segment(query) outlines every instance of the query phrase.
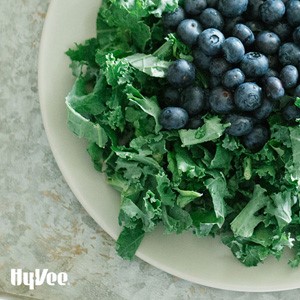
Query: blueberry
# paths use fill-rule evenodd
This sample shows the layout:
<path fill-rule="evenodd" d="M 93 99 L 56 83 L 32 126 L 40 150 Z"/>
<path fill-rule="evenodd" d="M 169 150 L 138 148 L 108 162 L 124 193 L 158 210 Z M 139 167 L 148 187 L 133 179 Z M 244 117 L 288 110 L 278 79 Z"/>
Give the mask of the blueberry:
<path fill-rule="evenodd" d="M 284 88 L 289 89 L 295 87 L 297 84 L 299 76 L 298 70 L 295 66 L 291 65 L 285 65 L 287 66 L 283 67 L 280 73 L 280 79 Z"/>
<path fill-rule="evenodd" d="M 251 151 L 256 152 L 262 149 L 269 139 L 270 138 L 270 134 L 269 129 L 261 125 L 256 125 L 250 133 L 246 135 L 242 138 L 242 141 L 245 147 Z"/>
<path fill-rule="evenodd" d="M 283 111 L 283 118 L 287 121 L 292 124 L 296 124 L 295 120 L 300 118 L 300 108 L 296 107 L 294 104 L 290 104 L 286 106 Z"/>
<path fill-rule="evenodd" d="M 211 92 L 209 98 L 209 103 L 211 108 L 213 112 L 222 114 L 229 113 L 234 110 L 234 105 L 233 96 L 231 92 L 227 90 L 222 87 L 215 87 Z"/>
<path fill-rule="evenodd" d="M 206 8 L 200 15 L 198 18 L 199 21 L 203 27 L 203 28 L 207 29 L 208 28 L 215 28 L 220 30 L 223 28 L 224 24 L 224 20 L 220 12 L 213 8 Z"/>
<path fill-rule="evenodd" d="M 281 19 L 285 13 L 285 7 L 284 3 L 280 0 L 266 0 L 259 8 L 260 14 L 262 21 L 266 23 L 267 24 L 272 24 L 277 22 L 281 20 Z"/>
<path fill-rule="evenodd" d="M 230 63 L 234 64 L 239 63 L 242 59 L 245 53 L 245 49 L 242 43 L 238 38 L 234 37 L 228 37 L 224 42 L 222 46 L 222 49 L 226 60 Z"/>
<path fill-rule="evenodd" d="M 190 116 L 193 116 L 198 114 L 203 110 L 205 106 L 205 103 L 204 90 L 197 86 L 189 86 L 182 91 L 180 104 L 179 106 L 183 108 L 187 111 Z"/>
<path fill-rule="evenodd" d="M 256 20 L 260 18 L 260 14 L 259 9 L 261 5 L 264 1 L 262 0 L 249 0 L 248 7 L 245 15 L 246 15 L 247 18 L 252 20 Z"/>
<path fill-rule="evenodd" d="M 222 45 L 225 39 L 224 35 L 219 30 L 212 28 L 211 28 L 204 30 L 200 35 L 198 41 L 198 46 L 206 55 L 213 56 L 220 53 Z"/>
<path fill-rule="evenodd" d="M 284 43 L 279 49 L 279 55 L 278 53 L 280 63 L 285 66 L 290 64 L 296 66 L 298 66 L 300 59 L 300 47 L 293 43 Z"/>
<path fill-rule="evenodd" d="M 159 122 L 160 124 L 163 128 L 168 130 L 184 128 L 188 121 L 189 116 L 187 112 L 182 108 L 178 107 L 165 107 L 161 112 L 159 116 Z"/>
<path fill-rule="evenodd" d="M 292 33 L 292 29 L 289 24 L 285 23 L 279 23 L 273 26 L 272 27 L 272 31 L 278 35 L 282 43 L 289 39 Z"/>
<path fill-rule="evenodd" d="M 230 69 L 231 66 L 230 65 L 224 58 L 213 58 L 210 65 L 209 70 L 212 76 L 217 77 L 221 77 L 226 71 Z"/>
<path fill-rule="evenodd" d="M 185 60 L 181 59 L 174 61 L 169 67 L 167 73 L 167 79 L 170 84 L 175 87 L 180 88 L 186 87 L 192 84 L 195 80 L 196 74 L 196 70 L 195 66 L 191 63 Z"/>
<path fill-rule="evenodd" d="M 245 81 L 245 76 L 243 72 L 238 68 L 236 68 L 228 71 L 224 74 L 222 82 L 224 86 L 225 87 L 229 89 L 234 89 Z"/>
<path fill-rule="evenodd" d="M 265 98 L 264 100 L 263 98 L 262 104 L 260 107 L 253 111 L 253 115 L 256 119 L 260 120 L 267 119 L 272 112 L 274 107 L 274 103 L 269 100 Z"/>
<path fill-rule="evenodd" d="M 185 0 L 184 4 L 184 8 L 187 13 L 191 15 L 197 15 L 201 13 L 207 6 L 207 4 L 206 0 Z"/>
<path fill-rule="evenodd" d="M 262 103 L 262 89 L 255 83 L 251 82 L 247 82 L 238 86 L 235 92 L 234 99 L 234 101 L 238 109 L 242 111 L 252 111 L 258 108 Z"/>
<path fill-rule="evenodd" d="M 196 115 L 196 116 L 189 118 L 189 120 L 186 126 L 187 129 L 196 129 L 200 127 L 204 124 L 204 122 L 201 115 Z"/>
<path fill-rule="evenodd" d="M 196 44 L 197 40 L 199 36 L 202 31 L 202 27 L 201 27 L 200 23 L 193 19 L 185 19 L 178 25 L 177 30 L 178 37 L 187 45 L 191 47 Z"/>
<path fill-rule="evenodd" d="M 171 29 L 175 30 L 182 20 L 183 21 L 185 18 L 185 13 L 182 7 L 179 6 L 174 12 L 168 13 L 163 14 L 162 19 L 163 24 L 165 28 Z"/>
<path fill-rule="evenodd" d="M 256 47 L 258 51 L 263 53 L 267 55 L 271 55 L 276 53 L 278 50 L 281 44 L 280 37 L 279 39 L 278 35 L 272 32 L 268 31 L 261 31 L 256 37 Z"/>
<path fill-rule="evenodd" d="M 296 28 L 295 29 L 293 33 L 293 39 L 296 45 L 297 44 L 299 47 L 300 45 L 300 26 L 299 26 Z"/>
<path fill-rule="evenodd" d="M 236 17 L 240 15 L 244 12 L 246 11 L 248 4 L 248 0 L 238 0 L 240 1 L 234 0 L 219 0 L 218 8 L 221 13 L 226 17 Z"/>
<path fill-rule="evenodd" d="M 163 107 L 174 106 L 178 106 L 180 99 L 180 93 L 177 88 L 171 87 L 167 87 L 164 92 L 163 102 L 162 105 Z"/>
<path fill-rule="evenodd" d="M 279 78 L 275 77 L 270 77 L 265 80 L 264 89 L 267 97 L 273 100 L 278 100 L 285 95 L 285 91 Z"/>
<path fill-rule="evenodd" d="M 250 28 L 243 24 L 238 23 L 238 24 L 235 25 L 232 32 L 232 35 L 237 38 L 246 46 L 248 46 L 254 43 L 255 39 L 255 37 L 253 33 Z"/>
<path fill-rule="evenodd" d="M 241 62 L 240 66 L 241 70 L 245 73 L 245 75 L 252 78 L 253 77 L 259 77 L 265 75 L 269 68 L 269 65 L 268 60 L 266 56 L 258 52 L 250 52 L 245 54 L 242 61 Z"/>
<path fill-rule="evenodd" d="M 239 137 L 250 133 L 252 131 L 253 127 L 253 122 L 252 118 L 244 116 L 234 114 L 230 114 L 226 119 L 226 123 L 230 123 L 231 125 L 226 130 L 226 132 L 230 135 Z"/>
<path fill-rule="evenodd" d="M 300 1 L 296 0 L 291 0 L 287 2 L 286 8 L 286 12 L 287 20 L 290 25 L 294 27 L 296 27 L 300 25 Z"/>
<path fill-rule="evenodd" d="M 199 68 L 203 70 L 207 70 L 209 69 L 212 58 L 211 56 L 208 56 L 202 51 L 198 48 L 197 48 L 193 50 L 193 56 L 195 65 Z"/>
<path fill-rule="evenodd" d="M 298 85 L 294 90 L 293 96 L 294 95 L 296 97 L 300 97 L 300 85 Z"/>

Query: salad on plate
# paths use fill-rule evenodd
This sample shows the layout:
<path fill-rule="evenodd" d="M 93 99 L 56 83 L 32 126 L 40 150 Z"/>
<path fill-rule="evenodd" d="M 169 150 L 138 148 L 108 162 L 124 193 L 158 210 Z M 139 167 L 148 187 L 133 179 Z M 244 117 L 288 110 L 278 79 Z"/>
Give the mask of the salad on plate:
<path fill-rule="evenodd" d="M 96 169 L 106 174 L 108 184 L 121 193 L 119 220 L 122 230 L 116 243 L 117 253 L 125 259 L 132 259 L 145 235 L 160 225 L 164 226 L 166 234 L 189 231 L 199 237 L 218 235 L 240 262 L 247 266 L 256 266 L 272 254 L 279 260 L 285 248 L 292 248 L 294 255 L 289 262 L 292 268 L 300 264 L 300 217 L 299 194 L 300 166 L 300 84 L 298 70 L 300 63 L 300 1 L 262 0 L 184 0 L 104 0 L 100 8 L 96 23 L 98 35 L 66 51 L 71 60 L 70 68 L 76 80 L 66 99 L 68 126 L 72 132 L 88 141 L 88 151 Z"/>

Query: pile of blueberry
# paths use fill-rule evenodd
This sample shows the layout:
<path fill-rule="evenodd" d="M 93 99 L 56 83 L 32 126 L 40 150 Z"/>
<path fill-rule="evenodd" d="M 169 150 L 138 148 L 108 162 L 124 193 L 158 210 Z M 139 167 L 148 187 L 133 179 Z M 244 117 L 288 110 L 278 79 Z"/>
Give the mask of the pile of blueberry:
<path fill-rule="evenodd" d="M 253 151 L 260 150 L 268 140 L 270 136 L 267 120 L 271 113 L 282 104 L 281 98 L 286 95 L 300 97 L 300 90 L 298 69 L 300 68 L 300 0 L 185 0 L 183 7 L 179 7 L 175 12 L 163 15 L 163 26 L 170 32 L 175 32 L 180 40 L 191 48 L 194 58 L 192 63 L 183 59 L 179 59 L 173 62 L 168 69 L 167 78 L 169 85 L 164 91 L 163 108 L 159 120 L 164 129 L 170 130 L 184 128 L 195 129 L 203 124 L 202 116 L 208 112 L 221 115 L 225 122 L 230 122 L 231 126 L 227 128 L 227 133 L 240 138 L 245 147 Z M 291 102 L 282 107 L 282 117 L 292 125 L 296 118 L 300 118 L 300 109 Z M 197 72 L 206 73 L 209 78 L 209 87 L 205 89 L 196 84 Z"/>

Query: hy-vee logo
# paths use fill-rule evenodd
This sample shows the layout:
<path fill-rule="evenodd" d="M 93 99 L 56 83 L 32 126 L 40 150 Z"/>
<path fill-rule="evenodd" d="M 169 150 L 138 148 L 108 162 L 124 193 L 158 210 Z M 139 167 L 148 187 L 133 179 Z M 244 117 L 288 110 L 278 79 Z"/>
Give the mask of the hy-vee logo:
<path fill-rule="evenodd" d="M 34 272 L 26 272 L 21 269 L 11 269 L 11 284 L 15 286 L 18 286 L 23 285 L 28 286 L 30 290 L 34 290 L 36 286 L 40 286 L 44 284 L 46 284 L 52 286 L 56 285 L 64 286 L 68 284 L 68 274 L 64 272 L 56 273 L 52 272 L 48 272 L 48 269 L 37 269 L 36 268 Z"/>

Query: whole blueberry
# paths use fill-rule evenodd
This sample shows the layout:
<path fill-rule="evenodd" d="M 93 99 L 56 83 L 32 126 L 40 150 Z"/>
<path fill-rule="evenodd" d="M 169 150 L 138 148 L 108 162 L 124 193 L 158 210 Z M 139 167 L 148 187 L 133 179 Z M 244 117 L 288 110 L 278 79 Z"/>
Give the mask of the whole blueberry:
<path fill-rule="evenodd" d="M 205 107 L 205 97 L 203 89 L 197 86 L 189 86 L 182 91 L 180 104 L 179 106 L 185 109 L 190 116 L 194 116 L 200 113 Z"/>
<path fill-rule="evenodd" d="M 246 82 L 238 86 L 235 92 L 234 99 L 235 104 L 239 110 L 244 111 L 252 111 L 258 108 L 262 103 L 262 90 L 256 83 L 250 82 Z"/>
<path fill-rule="evenodd" d="M 272 102 L 266 98 L 264 98 L 260 107 L 253 111 L 253 115 L 256 119 L 261 120 L 267 119 L 272 112 L 274 107 L 274 106 L 273 102 Z"/>
<path fill-rule="evenodd" d="M 245 49 L 242 43 L 238 38 L 234 37 L 230 37 L 226 39 L 225 38 L 224 44 L 223 42 L 222 48 L 224 55 L 225 59 L 230 63 L 234 64 L 238 63 L 242 60 L 245 53 Z"/>
<path fill-rule="evenodd" d="M 236 37 L 237 38 L 246 46 L 248 46 L 254 43 L 255 39 L 255 37 L 251 29 L 245 25 L 240 23 L 237 23 L 233 28 L 232 32 L 232 36 Z"/>
<path fill-rule="evenodd" d="M 285 66 L 290 64 L 295 66 L 297 67 L 299 63 L 300 59 L 300 47 L 293 43 L 284 43 L 279 49 L 279 53 L 278 55 L 280 63 Z"/>
<path fill-rule="evenodd" d="M 224 58 L 220 57 L 216 58 L 213 58 L 210 65 L 209 70 L 212 76 L 217 77 L 221 77 L 226 71 L 230 69 L 231 66 L 230 65 Z"/>
<path fill-rule="evenodd" d="M 285 13 L 285 4 L 280 0 L 268 0 L 264 1 L 259 8 L 260 14 L 262 21 L 266 23 L 267 24 L 272 24 L 278 22 L 282 18 Z"/>
<path fill-rule="evenodd" d="M 191 63 L 183 59 L 179 59 L 175 61 L 169 66 L 167 73 L 167 79 L 169 83 L 173 86 L 177 88 L 183 88 L 188 86 L 192 84 L 195 80 L 196 74 L 196 70 L 195 66 Z"/>
<path fill-rule="evenodd" d="M 190 117 L 186 126 L 187 129 L 196 129 L 202 126 L 204 123 L 203 119 L 201 115 L 195 115 L 197 116 Z"/>
<path fill-rule="evenodd" d="M 283 111 L 283 118 L 287 121 L 292 124 L 296 124 L 295 120 L 300 118 L 300 108 L 296 107 L 294 104 L 290 104 L 286 106 Z"/>
<path fill-rule="evenodd" d="M 244 56 L 241 62 L 240 67 L 244 74 L 249 77 L 252 78 L 263 76 L 268 71 L 269 67 L 269 65 L 268 60 L 266 56 L 258 52 L 249 52 L 244 55 Z"/>
<path fill-rule="evenodd" d="M 199 68 L 203 70 L 207 70 L 209 69 L 212 58 L 212 56 L 207 56 L 209 55 L 203 54 L 205 53 L 198 48 L 197 48 L 193 50 L 193 55 L 194 61 L 193 61 L 195 65 Z"/>
<path fill-rule="evenodd" d="M 248 0 L 238 0 L 240 1 L 234 0 L 219 0 L 218 8 L 222 15 L 226 17 L 236 17 L 240 15 L 244 12 L 246 11 L 248 4 Z"/>
<path fill-rule="evenodd" d="M 281 72 L 279 77 L 281 81 L 284 88 L 289 89 L 295 87 L 297 84 L 299 76 L 298 70 L 295 66 L 291 65 L 286 65 L 286 66 L 282 68 Z"/>
<path fill-rule="evenodd" d="M 273 26 L 272 27 L 272 31 L 278 35 L 281 41 L 282 42 L 283 42 L 287 41 L 290 37 L 292 33 L 292 29 L 290 25 L 287 23 L 283 22 L 279 22 L 279 23 Z"/>
<path fill-rule="evenodd" d="M 230 114 L 226 119 L 226 123 L 230 123 L 230 127 L 227 128 L 226 131 L 229 135 L 236 136 L 238 137 L 241 136 L 248 134 L 252 131 L 253 127 L 253 122 L 252 118 L 235 114 Z"/>
<path fill-rule="evenodd" d="M 180 23 L 177 28 L 177 34 L 180 39 L 187 45 L 191 47 L 196 44 L 197 40 L 199 36 L 202 31 L 202 27 L 199 22 L 193 19 L 186 19 L 181 22 Z"/>
<path fill-rule="evenodd" d="M 225 39 L 225 38 L 222 32 L 218 30 L 213 28 L 211 28 L 204 30 L 200 35 L 198 41 L 198 46 L 205 54 L 209 56 L 213 56 L 220 53 L 222 45 Z"/>
<path fill-rule="evenodd" d="M 300 97 L 300 85 L 298 85 L 294 90 L 293 95 L 296 97 Z"/>
<path fill-rule="evenodd" d="M 227 71 L 224 75 L 222 80 L 223 86 L 229 89 L 234 89 L 245 81 L 245 76 L 243 72 L 238 68 L 234 68 L 234 69 Z"/>
<path fill-rule="evenodd" d="M 208 28 L 215 28 L 219 30 L 220 30 L 223 28 L 224 24 L 224 20 L 220 12 L 213 8 L 206 8 L 200 15 L 198 18 L 199 21 L 203 27 L 203 28 L 207 29 Z"/>
<path fill-rule="evenodd" d="M 250 133 L 244 136 L 243 135 L 242 141 L 244 146 L 251 151 L 256 152 L 260 151 L 264 146 L 270 138 L 270 134 L 269 129 L 261 125 L 256 125 Z"/>
<path fill-rule="evenodd" d="M 162 16 L 162 21 L 165 28 L 175 30 L 182 20 L 183 21 L 185 18 L 185 12 L 182 7 L 179 6 L 174 12 L 166 13 L 165 12 Z"/>
<path fill-rule="evenodd" d="M 233 96 L 231 92 L 227 90 L 220 86 L 213 89 L 212 90 L 209 96 L 209 100 L 210 108 L 211 108 L 213 112 L 223 114 L 229 113 L 233 111 L 234 107 L 234 105 Z"/>
<path fill-rule="evenodd" d="M 184 4 L 184 8 L 187 13 L 191 15 L 197 15 L 201 13 L 207 6 L 207 4 L 206 0 L 185 0 Z"/>
<path fill-rule="evenodd" d="M 171 87 L 167 87 L 164 92 L 164 94 L 162 106 L 164 107 L 173 106 L 177 106 L 179 105 L 180 97 L 180 93 L 177 88 Z"/>
<path fill-rule="evenodd" d="M 175 129 L 179 129 L 183 128 L 187 124 L 188 120 L 189 117 L 187 112 L 182 108 L 178 107 L 165 107 L 161 112 L 159 116 L 159 122 L 161 126 L 165 129 L 170 130 Z"/>
<path fill-rule="evenodd" d="M 293 33 L 293 39 L 295 43 L 299 46 L 300 46 L 300 26 L 299 26 L 296 28 L 295 29 Z"/>
<path fill-rule="evenodd" d="M 285 91 L 281 82 L 279 78 L 275 77 L 270 77 L 266 79 L 264 85 L 264 90 L 266 94 L 267 97 L 273 100 L 278 100 L 285 95 Z"/>
<path fill-rule="evenodd" d="M 296 27 L 300 25 L 300 1 L 296 0 L 291 0 L 287 2 L 286 7 L 286 12 L 287 20 L 288 22 L 291 26 Z"/>
<path fill-rule="evenodd" d="M 258 51 L 264 54 L 269 55 L 275 54 L 278 50 L 281 44 L 280 37 L 279 39 L 278 35 L 272 32 L 268 31 L 261 31 L 256 37 L 256 47 Z"/>

